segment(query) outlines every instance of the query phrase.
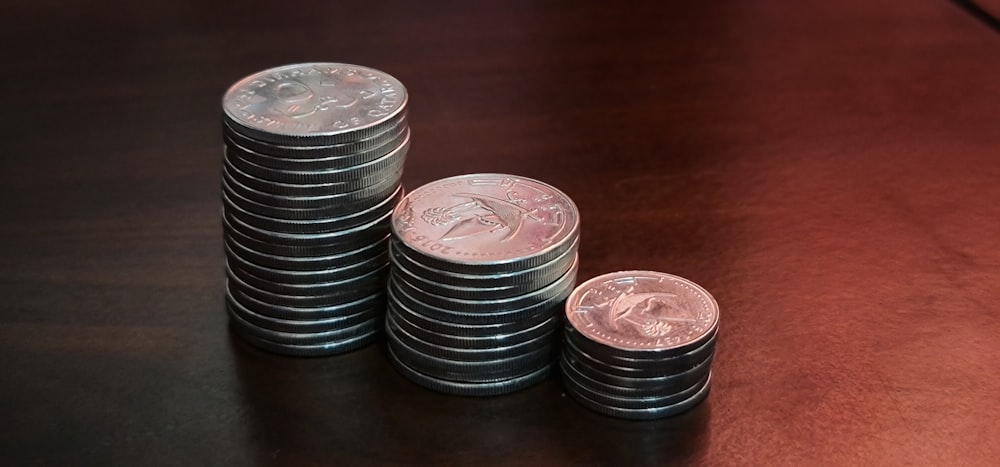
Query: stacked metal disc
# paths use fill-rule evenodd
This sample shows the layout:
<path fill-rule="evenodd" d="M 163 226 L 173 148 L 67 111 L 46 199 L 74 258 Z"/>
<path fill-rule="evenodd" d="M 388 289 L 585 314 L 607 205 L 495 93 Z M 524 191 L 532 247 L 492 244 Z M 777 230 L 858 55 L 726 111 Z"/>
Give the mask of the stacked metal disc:
<path fill-rule="evenodd" d="M 227 261 L 227 304 L 232 329 L 252 345 L 281 354 L 305 356 L 331 355 L 355 349 L 372 342 L 383 327 L 391 210 L 402 196 L 400 178 L 410 141 L 406 118 L 406 91 L 398 80 L 380 71 L 353 65 L 330 63 L 310 63 L 285 66 L 256 73 L 237 82 L 223 95 L 225 152 L 222 171 L 224 237 Z"/>
<path fill-rule="evenodd" d="M 393 213 L 392 239 L 390 245 L 392 270 L 386 323 L 389 358 L 404 376 L 422 386 L 450 394 L 478 396 L 506 394 L 532 385 L 548 377 L 555 359 L 563 325 L 561 309 L 576 280 L 579 227 L 577 208 L 565 194 L 547 184 L 526 178 L 499 174 L 472 174 L 434 181 L 407 194 Z"/>
<path fill-rule="evenodd" d="M 581 404 L 600 413 L 626 419 L 654 419 L 678 414 L 695 406 L 707 397 L 710 387 L 712 363 L 718 326 L 718 305 L 708 292 L 689 280 L 668 274 L 649 271 L 623 271 L 599 276 L 585 282 L 575 289 L 566 302 L 567 324 L 560 364 L 566 392 Z"/>

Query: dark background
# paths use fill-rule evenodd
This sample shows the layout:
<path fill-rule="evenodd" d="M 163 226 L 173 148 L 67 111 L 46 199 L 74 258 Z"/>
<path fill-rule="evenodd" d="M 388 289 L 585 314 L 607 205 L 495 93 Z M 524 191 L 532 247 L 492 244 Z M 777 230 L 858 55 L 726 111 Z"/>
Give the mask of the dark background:
<path fill-rule="evenodd" d="M 11 465 L 347 465 L 374 464 L 533 465 L 630 464 L 793 465 L 993 465 L 1000 456 L 1000 313 L 1000 35 L 950 1 L 462 2 L 290 2 L 149 0 L 132 2 L 58 1 L 6 2 L 0 9 L 0 104 L 0 463 Z M 403 182 L 411 189 L 431 180 L 469 172 L 506 172 L 544 180 L 574 198 L 582 216 L 581 279 L 620 269 L 653 269 L 688 277 L 713 292 L 722 310 L 712 392 L 706 402 L 684 415 L 651 423 L 624 422 L 589 412 L 565 396 L 557 378 L 510 396 L 482 399 L 441 396 L 410 383 L 392 369 L 379 345 L 335 358 L 287 359 L 252 349 L 227 332 L 220 216 L 221 94 L 233 82 L 257 70 L 306 60 L 356 63 L 387 71 L 407 85 L 413 138 Z"/>

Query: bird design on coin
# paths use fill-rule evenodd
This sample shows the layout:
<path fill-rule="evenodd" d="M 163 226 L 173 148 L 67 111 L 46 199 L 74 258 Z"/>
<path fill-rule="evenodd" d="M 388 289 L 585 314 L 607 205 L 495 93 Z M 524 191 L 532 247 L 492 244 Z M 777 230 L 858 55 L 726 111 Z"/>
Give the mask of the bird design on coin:
<path fill-rule="evenodd" d="M 468 193 L 457 193 L 452 196 L 469 199 L 469 201 L 444 208 L 436 207 L 425 210 L 421 217 L 425 221 L 431 224 L 440 226 L 455 223 L 439 240 L 444 241 L 456 240 L 482 234 L 495 232 L 506 229 L 506 234 L 498 241 L 503 242 L 515 236 L 520 230 L 526 218 L 538 221 L 533 215 L 536 210 L 529 210 L 521 206 L 524 200 L 517 198 L 516 192 L 510 191 L 507 195 L 507 200 L 480 194 Z"/>

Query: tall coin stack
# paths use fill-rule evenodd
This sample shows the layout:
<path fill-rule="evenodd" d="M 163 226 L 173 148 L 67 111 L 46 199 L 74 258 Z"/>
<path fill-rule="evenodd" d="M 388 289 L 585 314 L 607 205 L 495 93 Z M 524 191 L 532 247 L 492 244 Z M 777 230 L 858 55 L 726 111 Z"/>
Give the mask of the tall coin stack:
<path fill-rule="evenodd" d="M 556 356 L 562 327 L 562 307 L 576 280 L 579 219 L 575 205 L 565 194 L 546 184 L 526 178 L 499 174 L 474 174 L 448 178 L 427 184 L 407 194 L 393 212 L 390 254 L 392 267 L 386 323 L 389 359 L 405 377 L 422 386 L 450 394 L 480 396 L 506 394 L 532 385 L 548 377 Z"/>
<path fill-rule="evenodd" d="M 719 313 L 718 305 L 708 292 L 689 280 L 668 274 L 649 271 L 626 271 L 607 274 L 588 280 L 576 288 L 566 301 L 567 329 L 560 361 L 565 389 L 579 403 L 600 413 L 626 419 L 655 419 L 680 413 L 694 407 L 706 397 L 709 391 Z"/>
<path fill-rule="evenodd" d="M 225 152 L 222 171 L 224 237 L 227 261 L 227 305 L 232 329 L 251 344 L 279 354 L 303 356 L 329 355 L 348 351 L 371 343 L 382 329 L 385 306 L 385 286 L 388 275 L 388 246 L 391 210 L 402 195 L 400 180 L 410 141 L 406 118 L 407 93 L 400 81 L 380 71 L 359 66 L 333 63 L 305 63 L 273 68 L 249 76 L 235 83 L 223 96 Z"/>

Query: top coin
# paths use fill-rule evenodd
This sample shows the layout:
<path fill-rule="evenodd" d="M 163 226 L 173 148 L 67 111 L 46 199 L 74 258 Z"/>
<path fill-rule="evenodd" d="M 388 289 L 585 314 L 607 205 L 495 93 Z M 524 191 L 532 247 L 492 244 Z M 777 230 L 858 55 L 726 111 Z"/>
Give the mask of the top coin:
<path fill-rule="evenodd" d="M 587 338 L 615 349 L 642 352 L 652 351 L 658 354 L 672 353 L 700 343 L 718 329 L 719 305 L 706 290 L 687 279 L 664 273 L 649 271 L 621 271 L 598 276 L 582 283 L 571 293 L 566 303 L 566 313 L 569 324 Z"/>
<path fill-rule="evenodd" d="M 310 143 L 329 144 L 360 139 L 395 121 L 405 110 L 407 95 L 403 84 L 384 72 L 355 65 L 332 63 L 306 63 L 289 65 L 270 69 L 253 74 L 237 82 L 224 93 L 223 108 L 226 119 L 232 123 L 235 129 L 250 137 L 273 143 L 296 143 L 307 139 Z"/>
<path fill-rule="evenodd" d="M 393 212 L 392 221 L 393 233 L 405 246 L 422 255 L 445 263 L 465 265 L 518 265 L 551 253 L 555 254 L 567 248 L 579 233 L 579 217 L 576 207 L 569 197 L 554 187 L 532 179 L 504 174 L 469 174 L 435 181 L 414 190 L 406 195 Z"/>

